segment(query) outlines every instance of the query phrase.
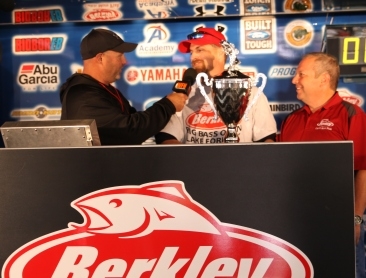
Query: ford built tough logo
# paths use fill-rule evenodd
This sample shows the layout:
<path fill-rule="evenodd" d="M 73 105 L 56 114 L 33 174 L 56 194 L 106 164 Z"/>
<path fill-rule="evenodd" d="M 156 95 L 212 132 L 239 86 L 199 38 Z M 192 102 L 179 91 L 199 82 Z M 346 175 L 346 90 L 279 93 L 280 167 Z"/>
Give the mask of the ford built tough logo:
<path fill-rule="evenodd" d="M 123 186 L 108 188 L 88 194 L 74 201 L 71 205 L 83 215 L 85 221 L 81 224 L 70 223 L 68 228 L 39 238 L 21 247 L 10 256 L 4 265 L 1 276 L 5 278 L 51 277 L 55 278 L 64 277 L 82 278 L 91 277 L 148 277 L 159 278 L 182 277 L 188 278 L 203 277 L 313 277 L 313 268 L 309 260 L 300 250 L 283 240 L 266 233 L 248 228 L 222 223 L 208 210 L 193 200 L 185 190 L 183 183 L 178 181 L 164 181 L 136 186 Z"/>

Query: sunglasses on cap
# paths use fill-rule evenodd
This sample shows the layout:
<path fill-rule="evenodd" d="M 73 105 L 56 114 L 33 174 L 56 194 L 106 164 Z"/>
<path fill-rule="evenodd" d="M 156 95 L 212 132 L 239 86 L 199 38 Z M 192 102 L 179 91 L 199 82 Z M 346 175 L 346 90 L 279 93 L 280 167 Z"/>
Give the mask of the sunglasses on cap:
<path fill-rule="evenodd" d="M 192 33 L 188 35 L 187 34 L 187 39 L 190 40 L 199 39 L 203 38 L 206 34 L 216 38 L 217 39 L 221 41 L 222 39 L 219 38 L 215 36 L 210 33 L 202 31 L 198 31 L 193 33 Z"/>

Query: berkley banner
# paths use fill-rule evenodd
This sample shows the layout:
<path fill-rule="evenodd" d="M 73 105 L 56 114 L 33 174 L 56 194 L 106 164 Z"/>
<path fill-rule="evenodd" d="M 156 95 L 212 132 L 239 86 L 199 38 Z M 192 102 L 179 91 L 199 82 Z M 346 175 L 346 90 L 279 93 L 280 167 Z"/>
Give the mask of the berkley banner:
<path fill-rule="evenodd" d="M 2 271 L 2 278 L 50 278 L 71 277 L 75 278 L 126 277 L 151 277 L 156 278 L 183 277 L 187 278 L 198 277 L 238 277 L 242 278 L 277 277 L 311 278 L 314 274 L 313 267 L 306 254 L 288 242 L 272 235 L 255 229 L 220 222 L 210 211 L 192 199 L 181 181 L 168 180 L 149 183 L 138 186 L 120 186 L 103 189 L 86 195 L 72 202 L 71 206 L 81 213 L 84 219 L 82 224 L 70 223 L 68 228 L 41 237 L 21 247 L 10 256 L 4 265 Z"/>

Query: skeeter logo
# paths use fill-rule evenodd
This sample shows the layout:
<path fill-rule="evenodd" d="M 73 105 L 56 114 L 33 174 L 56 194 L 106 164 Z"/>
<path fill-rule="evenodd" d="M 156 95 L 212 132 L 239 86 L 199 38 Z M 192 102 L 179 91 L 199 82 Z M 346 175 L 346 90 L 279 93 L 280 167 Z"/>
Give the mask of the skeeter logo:
<path fill-rule="evenodd" d="M 71 205 L 84 216 L 84 224 L 69 223 L 69 228 L 47 235 L 25 245 L 12 254 L 5 263 L 2 272 L 3 278 L 54 277 L 94 278 L 103 277 L 184 277 L 188 278 L 201 277 L 313 277 L 313 268 L 309 260 L 300 250 L 288 243 L 271 235 L 253 229 L 222 223 L 204 207 L 194 201 L 185 190 L 183 182 L 178 181 L 163 181 L 135 186 L 123 186 L 108 188 L 88 194 L 74 201 Z"/>

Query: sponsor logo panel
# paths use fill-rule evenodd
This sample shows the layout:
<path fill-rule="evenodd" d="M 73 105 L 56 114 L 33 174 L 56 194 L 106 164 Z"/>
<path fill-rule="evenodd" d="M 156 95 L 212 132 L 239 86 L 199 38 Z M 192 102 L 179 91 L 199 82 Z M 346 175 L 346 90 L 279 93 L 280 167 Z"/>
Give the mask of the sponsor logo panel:
<path fill-rule="evenodd" d="M 62 7 L 56 6 L 54 7 L 48 7 L 47 9 L 43 7 L 39 9 L 28 9 L 14 10 L 13 13 L 13 23 L 17 24 L 30 23 L 58 23 L 66 21 L 65 14 Z"/>
<path fill-rule="evenodd" d="M 269 69 L 268 73 L 268 77 L 271 78 L 290 78 L 294 77 L 296 73 L 297 65 L 274 65 Z"/>
<path fill-rule="evenodd" d="M 184 67 L 136 67 L 132 66 L 124 69 L 124 77 L 125 81 L 131 85 L 135 85 L 139 83 L 169 83 L 174 82 L 177 80 L 181 80 L 185 70 L 188 68 Z"/>
<path fill-rule="evenodd" d="M 34 92 L 39 91 L 43 92 L 48 91 L 56 91 L 60 82 L 59 73 L 60 69 L 58 65 L 54 65 L 35 63 L 30 62 L 28 63 L 24 63 L 20 65 L 18 73 L 17 82 L 24 92 Z"/>
<path fill-rule="evenodd" d="M 289 23 L 285 26 L 284 33 L 284 38 L 288 45 L 289 45 L 295 48 L 303 48 L 307 46 L 312 42 L 314 35 L 314 31 L 313 27 L 311 23 L 305 20 L 294 20 Z"/>
<path fill-rule="evenodd" d="M 164 24 L 160 23 L 154 24 L 149 24 L 145 26 L 143 32 L 145 39 L 144 41 L 139 43 L 136 49 L 136 55 L 140 57 L 161 57 L 172 56 L 176 52 L 177 48 L 177 42 L 169 42 L 170 36 L 170 32 L 168 28 Z"/>
<path fill-rule="evenodd" d="M 10 112 L 10 116 L 13 118 L 23 118 L 38 119 L 42 120 L 47 119 L 54 119 L 56 120 L 60 118 L 61 114 L 61 109 L 59 108 L 50 108 L 45 105 L 42 104 L 32 109 L 15 109 Z"/>
<path fill-rule="evenodd" d="M 119 186 L 100 190 L 84 196 L 72 202 L 71 206 L 83 216 L 84 223 L 69 223 L 68 228 L 49 234 L 30 242 L 17 250 L 7 259 L 2 270 L 2 278 L 16 277 L 82 277 L 174 277 L 299 277 L 310 278 L 314 276 L 313 266 L 305 254 L 293 245 L 272 235 L 250 228 L 221 222 L 207 209 L 192 199 L 185 189 L 183 182 L 171 180 L 148 183 L 138 186 Z M 135 248 L 140 245 L 144 248 Z"/>
<path fill-rule="evenodd" d="M 302 105 L 300 102 L 269 102 L 269 105 L 271 110 L 273 114 L 280 114 L 284 113 L 287 114 L 292 112 L 297 109 L 298 109 L 303 106 Z"/>
<path fill-rule="evenodd" d="M 263 16 L 265 17 L 245 17 L 240 20 L 241 28 L 241 44 L 240 48 L 242 53 L 246 55 L 248 54 L 267 53 L 272 53 L 276 52 L 277 47 L 276 26 L 276 19 L 273 17 Z"/>
<path fill-rule="evenodd" d="M 177 7 L 177 5 L 176 0 L 165 1 L 153 0 L 137 0 L 136 5 L 137 9 L 143 12 L 144 12 L 144 18 L 147 19 L 151 19 L 166 18 L 170 17 L 171 14 L 173 10 L 173 8 Z"/>
<path fill-rule="evenodd" d="M 248 16 L 265 15 L 275 13 L 275 0 L 243 0 L 241 1 L 240 2 L 241 10 L 241 14 L 247 15 Z"/>
<path fill-rule="evenodd" d="M 64 51 L 64 50 L 68 36 L 64 34 L 41 34 L 43 35 L 31 36 L 27 35 L 13 36 L 12 41 L 12 51 L 14 55 L 21 55 L 44 54 L 58 54 Z"/>
<path fill-rule="evenodd" d="M 346 101 L 359 106 L 362 107 L 364 103 L 364 98 L 360 95 L 350 91 L 346 88 L 337 88 L 337 90 L 341 98 Z"/>
<path fill-rule="evenodd" d="M 107 3 L 92 3 L 84 4 L 83 6 L 85 10 L 85 11 L 82 17 L 85 21 L 94 21 L 117 20 L 123 18 L 123 13 L 122 15 L 121 9 L 122 5 L 121 2 L 111 2 Z"/>
<path fill-rule="evenodd" d="M 287 0 L 283 2 L 283 8 L 285 12 L 297 13 L 300 12 L 309 12 L 313 11 L 313 2 L 310 0 Z"/>

